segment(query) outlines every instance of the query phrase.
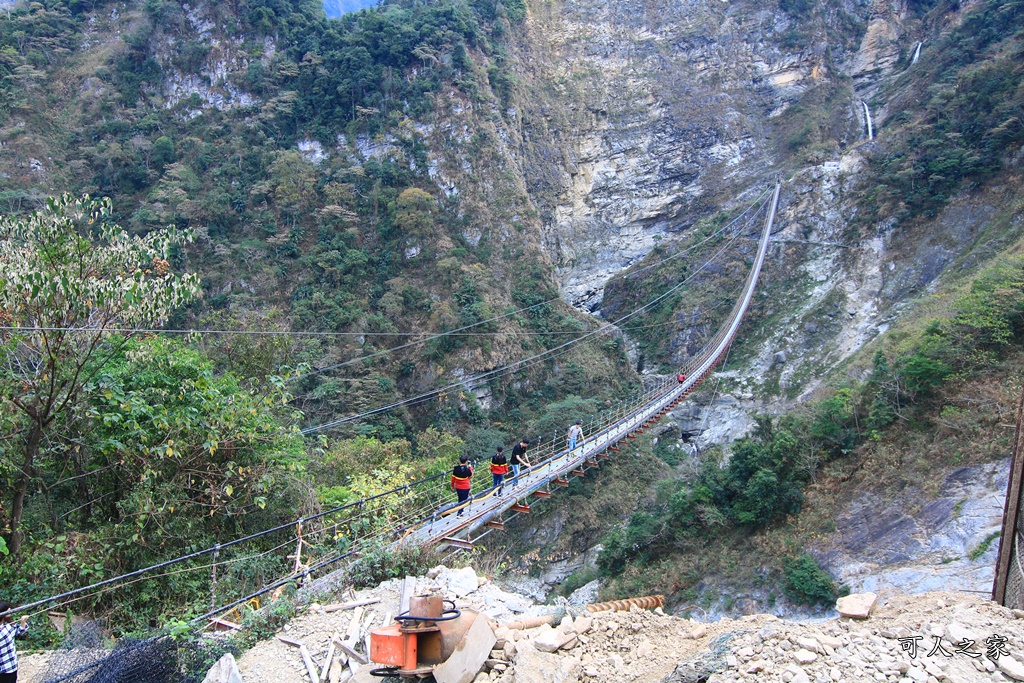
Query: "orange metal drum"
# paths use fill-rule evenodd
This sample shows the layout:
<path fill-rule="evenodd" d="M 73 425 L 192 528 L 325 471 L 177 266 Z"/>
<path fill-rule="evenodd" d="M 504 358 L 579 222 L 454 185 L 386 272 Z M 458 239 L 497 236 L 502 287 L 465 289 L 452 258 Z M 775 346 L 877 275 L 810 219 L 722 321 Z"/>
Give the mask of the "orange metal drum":
<path fill-rule="evenodd" d="M 417 668 L 417 634 L 408 634 L 401 631 L 397 623 L 390 626 L 371 630 L 371 644 L 370 659 L 374 662 L 390 666 L 397 666 L 404 670 L 413 670 Z"/>

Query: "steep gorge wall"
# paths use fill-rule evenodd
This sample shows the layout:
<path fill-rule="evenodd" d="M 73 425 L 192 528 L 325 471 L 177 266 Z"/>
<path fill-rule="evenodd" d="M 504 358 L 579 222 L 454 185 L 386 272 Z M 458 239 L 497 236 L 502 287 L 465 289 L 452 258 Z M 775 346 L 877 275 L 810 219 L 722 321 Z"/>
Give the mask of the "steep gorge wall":
<path fill-rule="evenodd" d="M 797 29 L 796 19 L 777 9 L 752 3 L 649 3 L 628 1 L 619 3 L 555 2 L 533 4 L 520 56 L 529 97 L 524 101 L 525 139 L 522 162 L 529 189 L 542 217 L 544 244 L 558 270 L 565 296 L 577 306 L 599 309 L 603 286 L 609 277 L 639 260 L 659 242 L 684 233 L 698 218 L 766 183 L 776 164 L 778 139 L 772 123 L 810 87 L 831 78 L 856 38 L 857 22 L 865 22 L 872 8 L 865 3 L 851 3 L 828 13 L 827 23 L 842 15 L 847 32 L 834 37 L 801 34 L 795 46 L 783 45 Z"/>

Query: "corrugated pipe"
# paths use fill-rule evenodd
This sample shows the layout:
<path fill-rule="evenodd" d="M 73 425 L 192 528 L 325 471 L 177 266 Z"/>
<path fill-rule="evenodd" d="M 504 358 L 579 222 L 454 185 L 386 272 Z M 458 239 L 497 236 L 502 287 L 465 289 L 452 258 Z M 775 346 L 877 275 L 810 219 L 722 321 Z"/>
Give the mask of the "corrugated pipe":
<path fill-rule="evenodd" d="M 586 610 L 591 613 L 607 611 L 629 611 L 633 605 L 642 609 L 651 609 L 662 607 L 664 602 L 664 595 L 655 595 L 651 596 L 638 597 L 586 605 Z"/>

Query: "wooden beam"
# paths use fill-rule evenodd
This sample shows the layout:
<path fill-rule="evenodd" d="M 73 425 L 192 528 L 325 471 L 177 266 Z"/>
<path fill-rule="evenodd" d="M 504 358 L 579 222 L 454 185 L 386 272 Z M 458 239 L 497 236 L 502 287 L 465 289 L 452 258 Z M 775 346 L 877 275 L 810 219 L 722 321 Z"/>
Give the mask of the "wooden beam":
<path fill-rule="evenodd" d="M 380 598 L 371 598 L 368 599 L 328 605 L 324 607 L 324 611 L 329 613 L 332 612 L 352 609 L 357 607 L 375 604 L 380 602 Z"/>
<path fill-rule="evenodd" d="M 455 546 L 461 548 L 471 550 L 475 548 L 474 544 L 471 542 L 466 540 L 453 537 L 443 537 L 440 542 Z"/>
<path fill-rule="evenodd" d="M 347 642 L 338 639 L 331 641 L 350 658 L 355 660 L 361 664 L 368 664 L 367 658 L 363 655 L 359 653 Z"/>
<path fill-rule="evenodd" d="M 403 582 L 400 601 L 399 614 L 403 614 L 408 613 L 410 606 L 410 601 L 415 591 L 416 585 L 416 579 L 412 576 L 406 576 Z"/>
<path fill-rule="evenodd" d="M 228 629 L 235 630 L 240 630 L 244 627 L 238 624 L 225 619 L 215 618 L 211 618 L 210 621 L 211 624 Z"/>

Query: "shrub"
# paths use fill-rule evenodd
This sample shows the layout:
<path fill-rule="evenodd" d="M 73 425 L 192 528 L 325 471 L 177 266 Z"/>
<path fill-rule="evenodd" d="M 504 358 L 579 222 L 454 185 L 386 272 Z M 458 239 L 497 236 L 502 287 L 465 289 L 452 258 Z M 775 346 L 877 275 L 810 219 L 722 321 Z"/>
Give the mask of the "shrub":
<path fill-rule="evenodd" d="M 787 560 L 784 567 L 784 593 L 789 600 L 797 604 L 829 606 L 834 602 L 837 596 L 837 591 L 834 583 L 831 578 L 807 552 Z"/>
<path fill-rule="evenodd" d="M 437 558 L 433 550 L 424 546 L 404 545 L 397 548 L 382 545 L 378 545 L 363 552 L 360 558 L 348 568 L 348 578 L 356 587 L 371 587 L 390 579 L 413 575 L 423 575 L 435 562 Z"/>

